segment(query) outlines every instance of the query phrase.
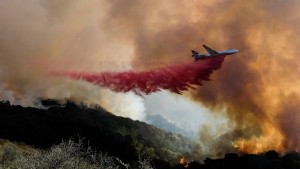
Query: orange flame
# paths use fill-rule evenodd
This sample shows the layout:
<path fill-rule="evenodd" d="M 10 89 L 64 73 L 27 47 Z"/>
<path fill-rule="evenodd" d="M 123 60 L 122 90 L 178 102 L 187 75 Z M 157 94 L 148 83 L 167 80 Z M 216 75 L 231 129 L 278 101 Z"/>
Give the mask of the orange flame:
<path fill-rule="evenodd" d="M 180 158 L 180 164 L 186 168 L 188 167 L 188 163 L 186 162 L 185 161 L 183 156 L 181 157 Z"/>

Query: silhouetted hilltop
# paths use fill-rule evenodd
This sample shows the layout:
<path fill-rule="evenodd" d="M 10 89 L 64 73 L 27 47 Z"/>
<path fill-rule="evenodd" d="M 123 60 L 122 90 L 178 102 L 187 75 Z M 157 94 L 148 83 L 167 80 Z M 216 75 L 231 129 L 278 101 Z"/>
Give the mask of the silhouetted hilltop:
<path fill-rule="evenodd" d="M 21 148 L 25 144 L 38 148 L 48 149 L 54 145 L 61 145 L 62 149 L 67 142 L 62 143 L 62 139 L 64 140 L 84 138 L 81 143 L 92 148 L 97 151 L 106 152 L 110 155 L 114 156 L 129 164 L 134 161 L 139 161 L 138 153 L 152 159 L 151 163 L 156 169 L 183 168 L 178 163 L 177 157 L 185 151 L 189 151 L 192 147 L 192 143 L 185 137 L 166 132 L 143 122 L 136 121 L 126 118 L 116 116 L 108 112 L 99 106 L 93 106 L 96 108 L 88 108 L 83 105 L 79 106 L 71 102 L 60 103 L 53 100 L 49 100 L 43 103 L 48 109 L 26 108 L 19 106 L 13 106 L 6 102 L 0 102 L 0 139 L 6 139 L 22 143 Z M 193 161 L 189 163 L 188 169 L 217 169 L 232 168 L 255 169 L 300 169 L 300 154 L 297 152 L 289 152 L 281 157 L 275 150 L 269 151 L 258 155 L 250 154 L 240 155 L 233 153 L 226 154 L 224 158 L 220 159 L 215 159 L 207 158 L 202 162 Z M 0 143 L 0 163 L 4 160 L 9 161 L 6 156 L 7 150 L 15 153 L 15 157 L 18 157 L 16 145 L 14 145 L 10 148 L 11 143 L 7 143 L 6 149 L 1 149 Z M 51 151 L 45 154 L 51 162 Z M 39 157 L 30 155 L 29 157 L 34 160 L 39 159 Z M 21 158 L 16 158 L 16 165 Z M 80 155 L 75 158 L 82 158 Z"/>
<path fill-rule="evenodd" d="M 128 118 L 120 117 L 113 115 L 100 107 L 94 108 L 88 108 L 84 106 L 79 106 L 71 102 L 67 102 L 62 104 L 53 100 L 43 101 L 43 103 L 48 109 L 41 109 L 28 107 L 14 106 L 7 102 L 0 102 L 0 138 L 24 143 L 35 147 L 47 149 L 53 145 L 61 143 L 62 139 L 66 140 L 71 137 L 76 139 L 79 136 L 84 139 L 84 144 L 88 145 L 95 149 L 114 155 L 125 161 L 137 161 L 138 157 L 136 153 L 140 153 L 156 160 L 156 163 L 165 163 L 164 161 L 173 162 L 177 161 L 177 156 L 189 150 L 192 144 L 187 138 L 164 131 L 140 121 L 134 121 Z"/>

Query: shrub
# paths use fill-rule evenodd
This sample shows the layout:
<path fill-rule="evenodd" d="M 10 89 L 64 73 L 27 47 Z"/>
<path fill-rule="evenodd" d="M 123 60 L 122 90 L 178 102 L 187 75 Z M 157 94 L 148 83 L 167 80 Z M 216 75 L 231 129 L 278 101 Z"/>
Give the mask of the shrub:
<path fill-rule="evenodd" d="M 14 168 L 31 169 L 35 168 L 54 169 L 52 168 L 61 169 L 127 169 L 131 168 L 129 164 L 122 162 L 119 158 L 110 156 L 101 152 L 97 153 L 89 148 L 84 148 L 81 140 L 77 143 L 72 140 L 62 141 L 60 144 L 52 146 L 49 150 L 42 150 L 30 148 L 30 149 L 22 147 L 19 145 L 7 141 L 0 143 L 0 168 Z M 154 169 L 150 164 L 150 160 L 146 158 L 139 157 L 139 161 L 134 164 L 132 168 L 147 169 Z"/>

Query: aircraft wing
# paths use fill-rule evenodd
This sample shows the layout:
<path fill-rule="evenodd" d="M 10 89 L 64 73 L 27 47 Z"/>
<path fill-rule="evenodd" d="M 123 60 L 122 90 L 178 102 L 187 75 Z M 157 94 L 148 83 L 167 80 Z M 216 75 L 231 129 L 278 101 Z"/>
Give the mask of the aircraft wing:
<path fill-rule="evenodd" d="M 209 54 L 218 54 L 218 52 L 212 49 L 205 45 L 202 45 Z"/>

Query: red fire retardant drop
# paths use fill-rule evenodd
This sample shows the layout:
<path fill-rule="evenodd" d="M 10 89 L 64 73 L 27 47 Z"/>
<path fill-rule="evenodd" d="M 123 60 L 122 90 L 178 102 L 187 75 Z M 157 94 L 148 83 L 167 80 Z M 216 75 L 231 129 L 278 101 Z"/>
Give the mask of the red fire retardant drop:
<path fill-rule="evenodd" d="M 172 65 L 161 68 L 156 69 L 147 71 L 136 72 L 132 71 L 120 72 L 111 72 L 93 73 L 71 72 L 59 72 L 53 73 L 53 75 L 60 76 L 67 76 L 73 79 L 80 80 L 84 80 L 88 82 L 93 83 L 100 86 L 105 87 L 117 92 L 125 92 L 132 91 L 138 94 L 144 93 L 147 94 L 159 91 L 163 89 L 180 94 L 184 91 L 188 90 L 188 88 L 193 88 L 193 85 L 202 85 L 202 81 L 206 81 L 210 80 L 209 75 L 215 70 L 221 68 L 224 57 L 220 56 L 215 58 L 205 60 L 201 60 L 194 62 Z"/>

